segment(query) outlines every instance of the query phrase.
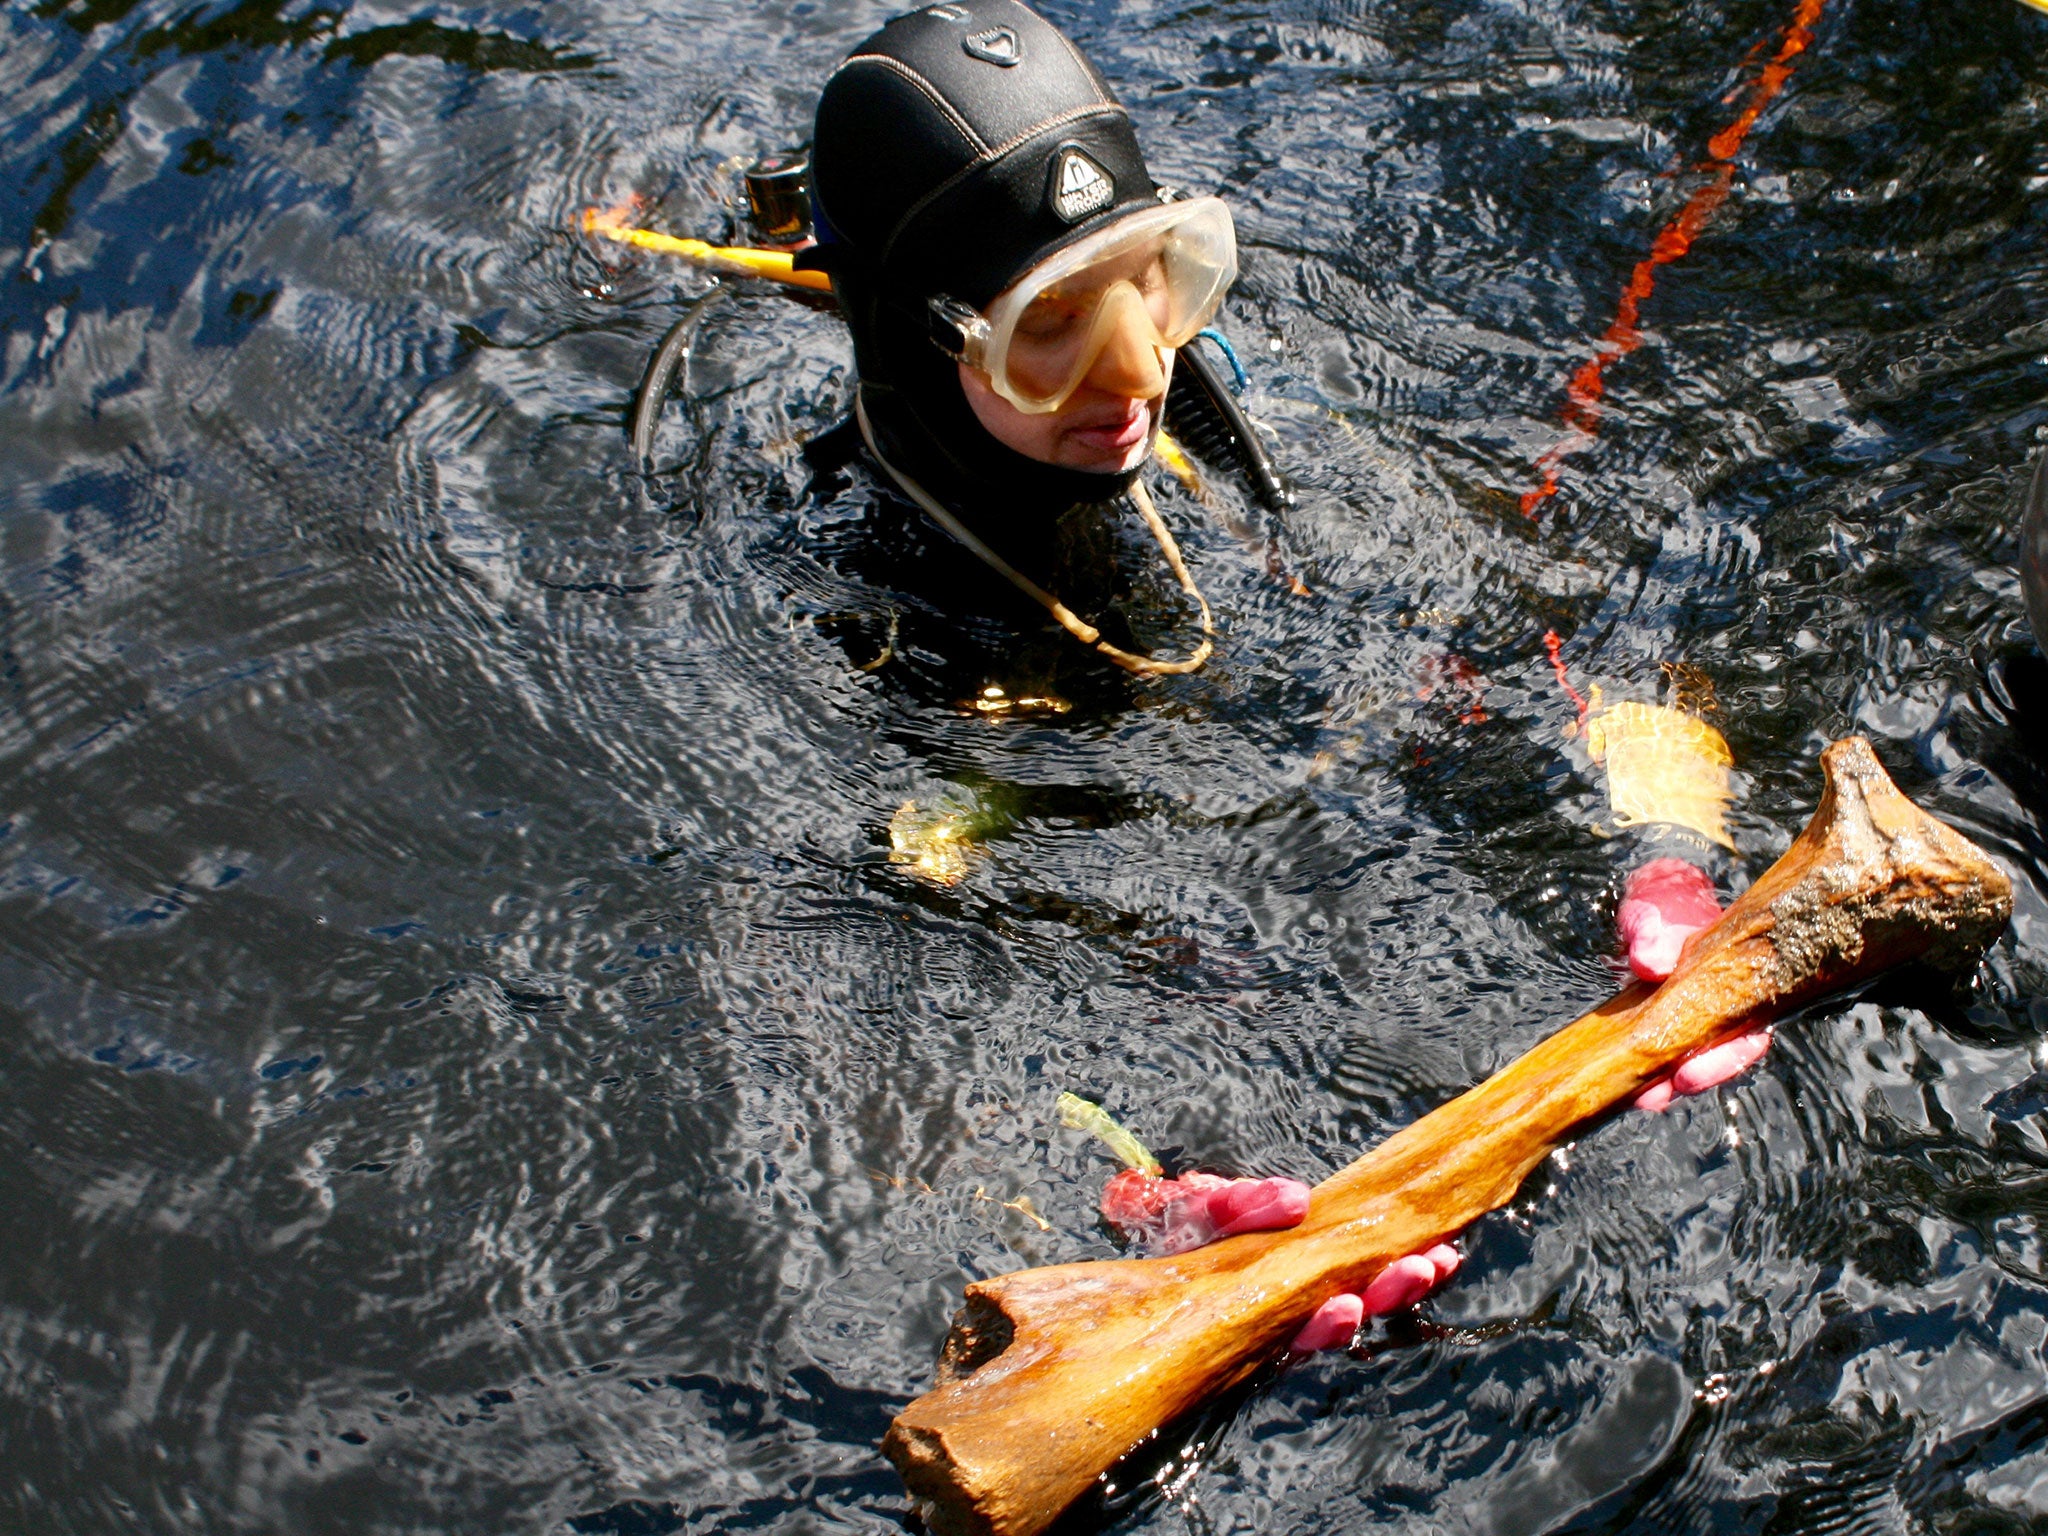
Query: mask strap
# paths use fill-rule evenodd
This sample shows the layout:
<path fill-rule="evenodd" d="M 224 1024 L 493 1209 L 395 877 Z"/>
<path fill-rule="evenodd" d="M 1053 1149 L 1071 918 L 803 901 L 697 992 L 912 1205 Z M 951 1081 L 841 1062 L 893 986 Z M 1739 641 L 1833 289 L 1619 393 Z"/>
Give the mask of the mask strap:
<path fill-rule="evenodd" d="M 1141 478 L 1130 481 L 1130 494 L 1182 588 L 1198 604 L 1202 639 L 1186 660 L 1164 661 L 1126 651 L 1101 638 L 1100 632 L 998 555 L 913 479 L 891 463 L 881 452 L 857 390 L 854 411 L 864 440 L 873 456 L 906 495 L 947 532 L 1010 583 L 1045 608 L 1068 633 L 1123 668 L 1138 675 L 1182 675 L 1201 670 L 1213 652 L 1213 619 L 1208 603 L 1191 578 L 1177 544 L 1154 505 Z"/>

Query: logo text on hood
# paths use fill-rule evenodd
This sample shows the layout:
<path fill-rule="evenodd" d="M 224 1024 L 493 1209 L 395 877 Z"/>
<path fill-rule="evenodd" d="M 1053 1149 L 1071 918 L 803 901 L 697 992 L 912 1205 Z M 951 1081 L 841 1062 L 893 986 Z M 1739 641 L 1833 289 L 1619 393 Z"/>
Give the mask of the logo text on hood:
<path fill-rule="evenodd" d="M 1065 223 L 1073 223 L 1112 204 L 1115 196 L 1114 182 L 1106 170 L 1077 147 L 1069 145 L 1061 148 L 1055 158 L 1050 178 L 1049 201 L 1053 212 Z"/>

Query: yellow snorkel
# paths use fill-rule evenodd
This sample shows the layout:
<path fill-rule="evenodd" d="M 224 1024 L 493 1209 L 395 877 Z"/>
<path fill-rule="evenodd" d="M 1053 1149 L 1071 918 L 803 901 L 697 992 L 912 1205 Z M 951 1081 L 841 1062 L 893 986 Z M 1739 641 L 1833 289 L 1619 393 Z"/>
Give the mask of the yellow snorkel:
<path fill-rule="evenodd" d="M 831 289 L 830 278 L 823 272 L 794 269 L 792 252 L 742 247 L 715 246 L 700 240 L 676 237 L 632 226 L 625 222 L 626 205 L 602 210 L 594 207 L 586 209 L 581 219 L 584 232 L 610 241 L 680 258 L 705 269 L 734 275 L 760 278 L 829 295 Z"/>

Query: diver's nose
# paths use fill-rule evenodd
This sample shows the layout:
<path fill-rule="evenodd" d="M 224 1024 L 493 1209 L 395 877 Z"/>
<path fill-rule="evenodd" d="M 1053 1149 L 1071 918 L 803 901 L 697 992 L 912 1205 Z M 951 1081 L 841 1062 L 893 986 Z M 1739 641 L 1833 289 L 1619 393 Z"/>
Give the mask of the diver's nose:
<path fill-rule="evenodd" d="M 1118 306 L 1113 326 L 1084 381 L 1092 387 L 1118 396 L 1146 400 L 1163 396 L 1168 381 L 1156 331 L 1134 291 L 1112 294 L 1110 301 Z"/>

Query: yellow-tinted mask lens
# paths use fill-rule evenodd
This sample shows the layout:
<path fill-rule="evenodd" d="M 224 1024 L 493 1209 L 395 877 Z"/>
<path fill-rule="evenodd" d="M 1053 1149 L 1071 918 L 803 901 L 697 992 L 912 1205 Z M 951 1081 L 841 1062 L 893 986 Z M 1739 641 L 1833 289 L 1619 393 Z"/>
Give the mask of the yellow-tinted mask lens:
<path fill-rule="evenodd" d="M 1182 345 L 1213 316 L 1236 273 L 1234 230 L 1227 207 L 1219 199 L 1207 198 L 1142 210 L 1048 258 L 992 301 L 985 313 L 989 333 L 978 360 L 997 393 L 1028 414 L 1057 410 L 1088 375 L 1109 341 L 1134 325 L 1143 344 L 1169 351 Z"/>

